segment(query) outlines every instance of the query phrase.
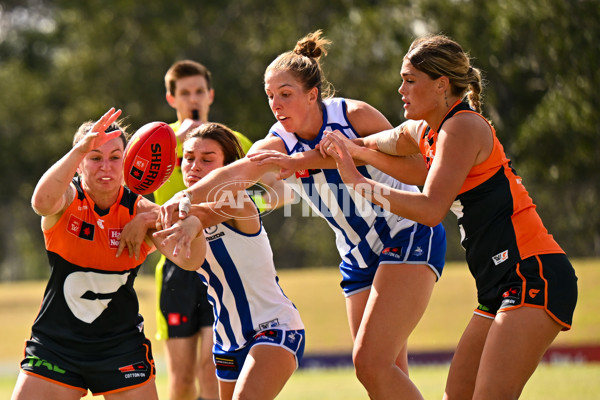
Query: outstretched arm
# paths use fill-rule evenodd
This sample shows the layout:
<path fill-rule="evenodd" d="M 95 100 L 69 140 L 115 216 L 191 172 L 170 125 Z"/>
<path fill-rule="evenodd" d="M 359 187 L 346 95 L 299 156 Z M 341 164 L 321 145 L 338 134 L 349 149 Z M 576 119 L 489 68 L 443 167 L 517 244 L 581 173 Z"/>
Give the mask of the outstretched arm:
<path fill-rule="evenodd" d="M 407 120 L 400 125 L 396 127 L 375 133 L 359 140 L 361 145 L 370 149 L 378 150 L 387 154 L 399 156 L 406 156 L 416 154 L 420 154 L 419 144 L 418 146 L 420 136 L 427 125 L 424 121 Z"/>
<path fill-rule="evenodd" d="M 287 178 L 297 171 L 309 169 L 337 169 L 335 161 L 323 149 L 322 142 L 313 150 L 297 153 L 288 156 L 286 152 L 269 152 L 263 151 L 250 154 L 249 158 L 261 165 L 268 164 L 273 164 L 281 168 L 276 178 L 281 179 Z M 346 99 L 347 108 L 346 113 L 351 124 L 355 131 L 361 138 L 355 140 L 359 143 L 365 137 L 384 130 L 392 128 L 392 126 L 382 113 L 368 104 L 362 101 L 350 99 Z M 357 159 L 356 163 L 361 166 L 364 162 Z M 332 132 L 324 131 L 325 135 Z M 338 133 L 343 136 L 342 132 Z"/>
<path fill-rule="evenodd" d="M 37 184 L 31 200 L 32 207 L 37 214 L 57 220 L 74 198 L 75 189 L 71 184 L 72 179 L 79 165 L 87 153 L 120 135 L 120 131 L 106 132 L 106 130 L 120 115 L 122 111 L 111 108 L 94 124 L 90 132 L 80 141 L 64 156 L 46 171 Z M 45 221 L 45 224 L 53 225 L 54 221 Z"/>
<path fill-rule="evenodd" d="M 490 135 L 489 128 L 457 121 L 448 120 L 444 129 L 438 134 L 437 152 L 423 189 L 422 193 L 397 190 L 365 178 L 357 171 L 350 154 L 343 141 L 336 136 L 332 136 L 326 150 L 336 161 L 342 178 L 346 184 L 354 186 L 355 190 L 375 203 L 396 214 L 430 226 L 438 224 L 445 216 L 464 182 L 469 171 L 476 163 L 477 157 L 482 147 L 482 143 Z"/>
<path fill-rule="evenodd" d="M 336 131 L 328 134 L 321 143 L 321 148 L 328 148 L 331 142 L 331 137 L 336 137 L 339 141 L 343 143 L 350 156 L 354 159 L 355 164 L 368 164 L 393 177 L 404 183 L 409 184 L 422 186 L 424 184 L 428 171 L 423 158 L 420 154 L 414 154 L 403 156 L 395 156 L 387 154 L 377 150 L 362 146 L 361 141 L 366 139 L 360 139 L 353 141 Z"/>
<path fill-rule="evenodd" d="M 273 165 L 259 165 L 245 157 L 228 165 L 212 171 L 199 181 L 187 189 L 175 195 L 160 208 L 160 221 L 164 229 L 172 225 L 175 213 L 179 211 L 179 218 L 185 218 L 190 205 L 208 202 L 222 202 L 223 196 L 236 196 L 239 191 L 244 191 L 262 178 L 266 173 L 276 173 L 279 169 Z M 285 152 L 284 144 L 279 138 L 273 137 L 258 141 L 263 148 Z"/>

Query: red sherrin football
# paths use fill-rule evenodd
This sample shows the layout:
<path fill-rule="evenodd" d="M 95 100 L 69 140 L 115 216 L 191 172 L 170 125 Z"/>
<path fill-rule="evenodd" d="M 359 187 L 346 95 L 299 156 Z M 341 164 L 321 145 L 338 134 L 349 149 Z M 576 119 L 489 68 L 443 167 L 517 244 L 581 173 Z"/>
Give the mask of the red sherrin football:
<path fill-rule="evenodd" d="M 163 122 L 151 122 L 138 129 L 128 142 L 124 154 L 124 179 L 126 186 L 136 193 L 144 195 L 154 192 L 169 178 L 176 164 L 176 152 L 177 140 L 173 130 L 169 125 Z"/>

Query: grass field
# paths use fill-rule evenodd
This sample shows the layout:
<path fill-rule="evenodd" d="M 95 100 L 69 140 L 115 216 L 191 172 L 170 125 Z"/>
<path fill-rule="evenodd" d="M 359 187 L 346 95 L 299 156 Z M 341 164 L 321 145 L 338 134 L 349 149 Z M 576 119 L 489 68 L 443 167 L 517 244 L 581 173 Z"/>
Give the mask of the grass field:
<path fill-rule="evenodd" d="M 600 396 L 600 364 L 544 364 L 539 367 L 524 390 L 521 398 L 525 400 L 597 400 Z M 368 400 L 366 393 L 354 375 L 352 369 L 329 369 L 327 370 L 300 370 L 293 375 L 278 397 L 278 400 Z M 418 387 L 426 400 L 441 400 L 448 368 L 447 364 L 436 366 L 420 366 L 411 369 L 411 377 Z M 5 376 L 0 378 L 0 398 L 9 399 L 16 378 Z M 158 392 L 161 399 L 166 399 L 166 374 L 159 374 L 157 381 Z M 83 400 L 99 399 L 102 397 L 95 397 L 88 395 Z"/>
<path fill-rule="evenodd" d="M 347 326 L 343 297 L 339 288 L 339 273 L 336 268 L 319 268 L 321 269 L 280 270 L 280 282 L 287 295 L 295 302 L 305 322 L 307 334 L 306 353 L 339 352 L 351 352 L 351 339 Z M 421 322 L 411 337 L 409 351 L 447 350 L 453 349 L 476 304 L 474 285 L 466 267 L 461 263 L 448 265 L 436 287 L 429 306 Z M 28 337 L 31 324 L 38 310 L 45 282 L 0 283 L 0 399 L 9 398 L 18 370 L 18 363 L 23 353 L 23 342 Z M 600 364 L 547 364 L 540 366 L 525 389 L 522 399 L 600 399 Z M 600 301 L 600 260 L 574 260 L 579 280 L 579 299 L 572 330 L 560 334 L 554 345 L 571 346 L 586 344 L 600 344 Z M 366 394 L 350 369 L 334 370 L 300 370 L 292 378 L 279 397 L 281 399 L 367 399 Z M 412 367 L 411 375 L 427 399 L 441 399 L 448 365 Z M 153 278 L 142 275 L 136 282 L 141 311 L 145 318 L 147 334 L 150 338 L 155 330 L 154 304 L 155 300 Z M 155 343 L 154 350 L 158 372 L 157 383 L 161 397 L 165 399 L 166 381 L 163 363 L 163 349 L 160 343 Z"/>

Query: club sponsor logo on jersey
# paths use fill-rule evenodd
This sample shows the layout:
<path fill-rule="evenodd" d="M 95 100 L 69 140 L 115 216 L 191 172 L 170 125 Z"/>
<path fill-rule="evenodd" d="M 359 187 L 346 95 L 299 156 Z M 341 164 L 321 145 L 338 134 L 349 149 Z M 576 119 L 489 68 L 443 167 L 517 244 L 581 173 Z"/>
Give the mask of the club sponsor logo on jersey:
<path fill-rule="evenodd" d="M 309 172 L 307 169 L 303 169 L 295 172 L 296 179 L 297 178 L 304 178 L 309 177 Z"/>
<path fill-rule="evenodd" d="M 81 230 L 81 226 L 83 221 L 79 218 L 73 215 L 71 215 L 69 219 L 69 221 L 67 227 L 68 232 L 78 237 Z"/>
<path fill-rule="evenodd" d="M 205 237 L 206 241 L 210 241 L 209 242 L 217 239 L 225 235 L 225 234 L 226 233 L 222 232 L 217 233 L 217 234 Z"/>
<path fill-rule="evenodd" d="M 205 237 L 206 241 L 212 241 L 217 239 L 225 235 L 226 234 L 222 231 L 218 233 L 216 233 L 219 227 L 215 225 L 204 229 Z"/>
<path fill-rule="evenodd" d="M 508 260 L 508 250 L 506 250 L 491 257 L 494 263 L 496 267 L 497 266 L 502 263 Z"/>
<path fill-rule="evenodd" d="M 297 178 L 306 178 L 312 175 L 318 174 L 319 173 L 323 171 L 320 169 L 303 169 L 295 172 L 296 179 Z"/>
<path fill-rule="evenodd" d="M 279 322 L 277 318 L 270 321 L 265 322 L 258 325 L 259 330 L 263 330 L 279 326 Z"/>
<path fill-rule="evenodd" d="M 108 231 L 108 237 L 109 247 L 115 249 L 119 246 L 122 229 L 120 228 L 109 228 Z"/>
<path fill-rule="evenodd" d="M 71 215 L 67 227 L 67 231 L 72 234 L 80 238 L 88 240 L 94 240 L 94 225 L 86 222 L 74 215 Z"/>

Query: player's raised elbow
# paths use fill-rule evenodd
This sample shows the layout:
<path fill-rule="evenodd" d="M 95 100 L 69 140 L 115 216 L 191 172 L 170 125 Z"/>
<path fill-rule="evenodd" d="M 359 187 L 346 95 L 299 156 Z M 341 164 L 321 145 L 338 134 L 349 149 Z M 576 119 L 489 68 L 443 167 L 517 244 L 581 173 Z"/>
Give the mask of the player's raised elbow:
<path fill-rule="evenodd" d="M 48 214 L 44 214 L 44 209 L 43 205 L 39 202 L 39 200 L 34 197 L 32 197 L 31 202 L 31 206 L 34 212 L 39 215 L 42 216 L 46 215 Z"/>
<path fill-rule="evenodd" d="M 31 206 L 34 211 L 37 214 L 41 216 L 46 216 L 54 214 L 59 207 L 57 205 L 56 199 L 52 199 L 39 193 L 34 193 L 31 200 Z"/>

